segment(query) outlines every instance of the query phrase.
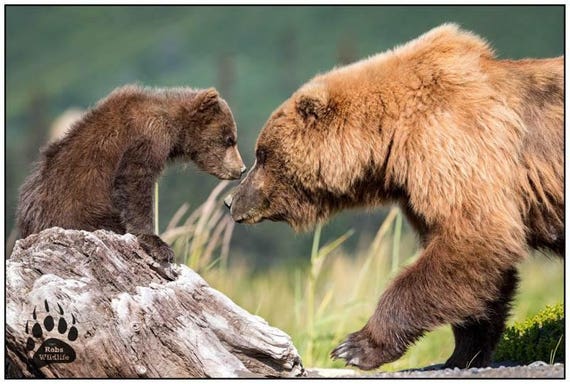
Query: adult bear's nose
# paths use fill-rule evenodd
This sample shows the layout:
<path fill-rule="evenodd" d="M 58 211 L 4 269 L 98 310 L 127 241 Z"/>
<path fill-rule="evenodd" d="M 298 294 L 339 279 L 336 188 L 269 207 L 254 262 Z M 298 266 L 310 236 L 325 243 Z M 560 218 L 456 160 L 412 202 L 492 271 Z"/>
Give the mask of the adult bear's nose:
<path fill-rule="evenodd" d="M 224 203 L 225 205 L 228 209 L 232 207 L 231 206 L 233 199 L 233 194 L 229 193 L 224 200 Z"/>

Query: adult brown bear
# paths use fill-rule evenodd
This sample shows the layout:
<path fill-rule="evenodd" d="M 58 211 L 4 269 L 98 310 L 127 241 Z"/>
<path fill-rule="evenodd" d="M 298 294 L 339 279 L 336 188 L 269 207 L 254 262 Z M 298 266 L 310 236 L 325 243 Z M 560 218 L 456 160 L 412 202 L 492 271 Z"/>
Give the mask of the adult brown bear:
<path fill-rule="evenodd" d="M 255 223 L 265 219 L 287 222 L 297 229 L 305 228 L 343 209 L 394 202 L 399 204 L 418 233 L 424 250 L 418 261 L 398 275 L 380 298 L 376 311 L 361 330 L 352 334 L 332 352 L 332 357 L 345 359 L 347 363 L 368 370 L 397 359 L 425 332 L 447 323 L 452 325 L 456 346 L 446 366 L 487 366 L 504 327 L 517 282 L 516 264 L 525 258 L 529 248 L 550 250 L 562 256 L 564 252 L 563 139 L 563 57 L 539 60 L 498 60 L 484 40 L 453 25 L 443 25 L 400 47 L 313 78 L 274 111 L 259 136 L 256 147 L 256 162 L 252 170 L 226 201 L 236 222 Z"/>
<path fill-rule="evenodd" d="M 18 226 L 22 238 L 53 226 L 71 229 L 93 230 L 105 229 L 120 233 L 128 232 L 136 235 L 141 245 L 151 256 L 160 261 L 173 260 L 173 251 L 153 231 L 152 200 L 154 184 L 168 161 L 192 161 L 202 169 L 222 179 L 237 179 L 246 170 L 237 148 L 237 131 L 233 116 L 228 106 L 215 89 L 170 88 L 162 89 L 145 88 L 131 85 L 118 88 L 83 115 L 61 139 L 50 144 L 43 150 L 41 158 L 21 188 L 17 214 Z"/>

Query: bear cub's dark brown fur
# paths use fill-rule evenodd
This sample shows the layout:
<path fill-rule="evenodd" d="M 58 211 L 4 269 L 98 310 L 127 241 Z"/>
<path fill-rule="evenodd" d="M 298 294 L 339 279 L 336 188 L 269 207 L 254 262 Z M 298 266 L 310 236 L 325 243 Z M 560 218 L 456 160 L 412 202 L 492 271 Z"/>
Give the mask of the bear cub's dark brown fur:
<path fill-rule="evenodd" d="M 131 233 L 136 235 L 144 249 L 157 260 L 172 261 L 173 253 L 169 246 L 153 233 L 152 201 L 154 184 L 167 162 L 175 160 L 192 161 L 201 169 L 221 179 L 238 179 L 246 169 L 237 148 L 237 130 L 232 114 L 227 104 L 214 89 L 199 90 L 188 88 L 153 89 L 136 86 L 125 86 L 115 90 L 81 118 L 62 139 L 50 144 L 42 151 L 41 158 L 21 188 L 17 214 L 18 226 L 22 237 L 56 226 L 69 229 L 93 230 L 106 229 L 120 234 Z"/>

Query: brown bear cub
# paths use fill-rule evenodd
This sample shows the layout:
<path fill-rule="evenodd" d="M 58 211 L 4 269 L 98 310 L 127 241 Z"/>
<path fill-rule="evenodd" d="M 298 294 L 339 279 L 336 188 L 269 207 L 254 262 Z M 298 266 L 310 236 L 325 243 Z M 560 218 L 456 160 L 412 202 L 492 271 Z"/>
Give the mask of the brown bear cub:
<path fill-rule="evenodd" d="M 299 89 L 270 116 L 256 143 L 256 165 L 226 201 L 236 222 L 255 223 L 264 219 L 286 221 L 296 228 L 305 228 L 346 208 L 378 205 L 389 202 L 398 203 L 419 235 L 423 251 L 417 262 L 401 272 L 382 295 L 374 314 L 361 330 L 352 334 L 332 352 L 332 357 L 345 359 L 347 363 L 368 370 L 398 359 L 425 332 L 444 324 L 452 324 L 456 348 L 447 362 L 447 367 L 485 366 L 490 362 L 493 351 L 501 335 L 517 283 L 516 267 L 531 248 L 549 250 L 564 256 L 564 134 L 564 78 L 563 57 L 548 59 L 498 60 L 486 41 L 453 25 L 443 25 L 398 48 L 317 76 Z"/>
<path fill-rule="evenodd" d="M 199 90 L 188 88 L 153 89 L 136 86 L 125 86 L 115 90 L 84 115 L 63 138 L 47 146 L 42 152 L 40 160 L 21 188 L 17 214 L 18 225 L 22 238 L 55 225 L 67 229 L 95 230 L 104 228 L 120 234 L 131 233 L 137 236 L 141 245 L 151 256 L 160 261 L 172 261 L 173 253 L 169 246 L 153 233 L 152 201 L 154 184 L 167 163 L 175 160 L 192 161 L 201 169 L 221 179 L 239 179 L 245 168 L 237 148 L 237 134 L 235 122 L 227 104 L 214 89 Z"/>

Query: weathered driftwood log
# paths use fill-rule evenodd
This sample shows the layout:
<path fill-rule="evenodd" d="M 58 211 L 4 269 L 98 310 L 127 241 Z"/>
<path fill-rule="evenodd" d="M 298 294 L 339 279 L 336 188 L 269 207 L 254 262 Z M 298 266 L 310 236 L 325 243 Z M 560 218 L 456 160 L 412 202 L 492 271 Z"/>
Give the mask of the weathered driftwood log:
<path fill-rule="evenodd" d="M 230 377 L 255 375 L 270 376 L 300 376 L 304 373 L 300 358 L 288 335 L 270 326 L 262 319 L 243 310 L 222 294 L 209 286 L 200 276 L 185 266 L 175 265 L 170 269 L 157 265 L 139 246 L 135 237 L 127 234 L 122 236 L 106 231 L 89 232 L 52 228 L 17 242 L 6 269 L 6 342 L 8 374 L 29 377 Z"/>

